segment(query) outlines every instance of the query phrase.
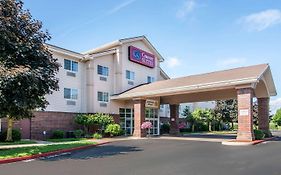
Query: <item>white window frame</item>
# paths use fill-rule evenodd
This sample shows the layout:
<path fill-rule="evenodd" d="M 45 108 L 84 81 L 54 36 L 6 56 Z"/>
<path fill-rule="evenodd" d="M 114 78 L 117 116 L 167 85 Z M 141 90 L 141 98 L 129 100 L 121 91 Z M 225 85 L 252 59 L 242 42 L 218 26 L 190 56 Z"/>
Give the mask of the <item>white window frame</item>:
<path fill-rule="evenodd" d="M 97 74 L 102 76 L 106 76 L 106 78 L 109 74 L 109 68 L 105 66 L 99 65 L 97 65 Z M 99 66 L 101 69 L 101 74 L 99 71 Z"/>
<path fill-rule="evenodd" d="M 109 101 L 109 93 L 107 92 L 98 91 L 97 94 L 97 99 L 99 102 L 103 102 L 108 103 Z M 101 98 L 103 99 L 99 99 L 99 95 L 101 92 Z"/>
<path fill-rule="evenodd" d="M 134 81 L 135 79 L 135 72 L 128 70 L 126 70 L 126 75 L 125 73 L 126 79 L 127 79 L 131 81 Z M 128 78 L 127 74 L 128 75 L 130 76 Z M 128 73 L 129 73 L 130 74 L 128 74 Z"/>
<path fill-rule="evenodd" d="M 78 98 L 78 89 L 72 88 L 64 88 L 64 99 L 75 100 L 79 99 Z M 70 98 L 66 97 L 65 92 L 66 90 L 70 90 L 70 97 L 68 97 Z"/>
<path fill-rule="evenodd" d="M 64 59 L 64 69 L 68 71 L 77 72 L 78 72 L 78 68 L 79 64 L 77 61 L 75 61 L 68 59 Z M 67 68 L 65 63 L 66 61 L 70 61 L 70 69 Z M 77 70 L 74 69 L 74 64 L 77 64 Z"/>
<path fill-rule="evenodd" d="M 150 83 L 155 82 L 155 78 L 151 76 L 147 76 L 147 83 Z M 150 82 L 149 80 L 150 78 Z"/>

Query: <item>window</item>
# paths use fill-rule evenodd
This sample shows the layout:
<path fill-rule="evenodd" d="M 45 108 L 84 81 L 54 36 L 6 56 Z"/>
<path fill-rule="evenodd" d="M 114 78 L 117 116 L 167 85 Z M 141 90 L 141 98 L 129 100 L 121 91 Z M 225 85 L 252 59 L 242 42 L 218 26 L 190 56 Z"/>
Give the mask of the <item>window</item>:
<path fill-rule="evenodd" d="M 70 60 L 64 59 L 64 69 L 75 72 L 78 72 L 78 62 Z"/>
<path fill-rule="evenodd" d="M 107 92 L 98 92 L 98 101 L 103 102 L 108 102 L 109 100 L 109 93 Z"/>
<path fill-rule="evenodd" d="M 154 77 L 148 76 L 147 77 L 147 83 L 151 83 L 155 81 Z"/>
<path fill-rule="evenodd" d="M 109 71 L 108 67 L 103 67 L 105 66 L 98 65 L 98 69 L 97 70 L 99 75 L 108 76 Z"/>
<path fill-rule="evenodd" d="M 127 70 L 126 71 L 126 78 L 130 80 L 134 80 L 135 78 L 135 73 L 131 71 Z"/>
<path fill-rule="evenodd" d="M 65 88 L 64 89 L 64 98 L 67 99 L 78 99 L 78 90 L 77 89 Z"/>

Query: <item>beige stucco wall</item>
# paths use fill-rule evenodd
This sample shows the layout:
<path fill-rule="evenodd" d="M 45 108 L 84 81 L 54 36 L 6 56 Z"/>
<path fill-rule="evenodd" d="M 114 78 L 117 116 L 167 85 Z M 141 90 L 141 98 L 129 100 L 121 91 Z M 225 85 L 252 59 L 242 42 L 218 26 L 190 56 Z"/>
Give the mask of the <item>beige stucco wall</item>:
<path fill-rule="evenodd" d="M 135 42 L 126 43 L 120 46 L 115 46 L 115 52 L 94 54 L 89 61 L 79 62 L 78 72 L 76 73 L 76 77 L 71 77 L 66 75 L 67 70 L 64 70 L 64 59 L 75 60 L 77 62 L 78 58 L 69 55 L 56 52 L 53 53 L 55 58 L 58 58 L 58 62 L 62 65 L 57 76 L 59 79 L 59 84 L 60 90 L 51 95 L 47 95 L 47 99 L 50 103 L 46 110 L 49 111 L 74 112 L 78 112 L 97 113 L 95 112 L 118 114 L 120 107 L 127 108 L 131 108 L 133 107 L 131 102 L 109 100 L 106 106 L 101 106 L 97 94 L 98 91 L 107 92 L 111 95 L 120 93 L 133 87 L 147 82 L 147 76 L 154 77 L 155 81 L 164 79 L 160 75 L 159 61 L 154 52 L 143 41 L 133 41 Z M 155 68 L 150 68 L 128 60 L 128 46 L 133 46 L 155 55 Z M 78 89 L 78 98 L 75 106 L 67 105 L 63 90 L 65 88 L 74 88 Z M 100 76 L 97 72 L 97 65 L 105 66 L 109 68 L 109 76 L 106 77 L 107 81 L 100 80 Z M 128 84 L 128 80 L 126 78 L 126 69 L 135 72 L 134 86 Z"/>
<path fill-rule="evenodd" d="M 123 66 L 122 71 L 124 75 L 122 77 L 122 91 L 124 91 L 135 86 L 142 84 L 147 82 L 147 76 L 151 76 L 155 78 L 156 82 L 159 78 L 159 74 L 158 72 L 160 71 L 159 66 L 159 62 L 157 57 L 155 56 L 156 57 L 155 62 L 155 66 L 154 68 L 150 68 L 133 62 L 128 60 L 128 47 L 132 45 L 133 46 L 141 49 L 145 51 L 153 54 L 153 51 L 149 49 L 150 48 L 146 46 L 144 42 L 140 41 L 135 41 L 137 42 L 127 43 L 123 45 L 122 46 L 122 50 Z M 125 74 L 126 70 L 129 70 L 135 72 L 135 75 L 134 86 L 128 84 L 128 80 L 126 79 Z"/>
<path fill-rule="evenodd" d="M 61 66 L 57 75 L 57 76 L 59 80 L 59 89 L 58 91 L 54 91 L 53 94 L 47 95 L 46 98 L 49 103 L 49 104 L 46 109 L 46 111 L 52 111 L 73 112 L 86 112 L 85 101 L 85 83 L 84 85 L 85 79 L 84 81 L 85 75 L 85 64 L 80 62 L 78 62 L 78 72 L 76 72 L 76 77 L 66 76 L 67 70 L 64 69 L 64 59 L 70 59 L 68 60 L 78 61 L 77 58 L 62 54 L 58 53 L 53 53 L 53 57 L 58 59 L 58 61 L 61 65 Z M 76 100 L 71 100 L 76 102 L 76 105 L 67 105 L 67 101 L 64 97 L 64 88 L 74 88 L 78 90 L 78 99 Z"/>

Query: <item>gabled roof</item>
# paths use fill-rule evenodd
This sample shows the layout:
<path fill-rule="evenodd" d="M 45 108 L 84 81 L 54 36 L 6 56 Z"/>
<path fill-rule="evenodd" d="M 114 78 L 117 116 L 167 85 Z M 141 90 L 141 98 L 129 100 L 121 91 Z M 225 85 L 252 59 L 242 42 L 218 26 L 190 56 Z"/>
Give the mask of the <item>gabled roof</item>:
<path fill-rule="evenodd" d="M 170 79 L 170 78 L 164 70 L 160 67 L 159 66 L 160 70 L 160 74 L 165 80 Z"/>
<path fill-rule="evenodd" d="M 45 44 L 45 45 L 50 51 L 60 53 L 66 55 L 68 55 L 80 60 L 84 59 L 85 55 L 80 53 L 69 50 L 61 47 L 50 44 Z"/>
<path fill-rule="evenodd" d="M 145 36 L 136 36 L 138 37 L 133 37 L 120 39 L 106 44 L 101 46 L 85 52 L 82 54 L 89 54 L 89 55 L 105 51 L 113 48 L 116 47 L 125 43 L 136 41 L 141 41 L 145 42 L 150 49 L 154 51 L 157 56 L 160 60 L 160 61 L 164 61 L 164 59 L 161 55 L 156 49 Z"/>
<path fill-rule="evenodd" d="M 168 95 L 172 95 L 178 93 L 198 92 L 204 90 L 227 88 L 231 87 L 232 88 L 248 84 L 255 85 L 261 81 L 263 81 L 266 87 L 269 96 L 273 96 L 277 95 L 276 90 L 269 66 L 268 64 L 261 64 L 247 67 L 243 67 L 232 69 L 214 72 L 208 73 L 177 78 L 160 81 L 155 82 L 141 86 L 125 92 L 116 96 L 112 96 L 111 99 L 130 99 L 142 97 L 147 97 Z"/>

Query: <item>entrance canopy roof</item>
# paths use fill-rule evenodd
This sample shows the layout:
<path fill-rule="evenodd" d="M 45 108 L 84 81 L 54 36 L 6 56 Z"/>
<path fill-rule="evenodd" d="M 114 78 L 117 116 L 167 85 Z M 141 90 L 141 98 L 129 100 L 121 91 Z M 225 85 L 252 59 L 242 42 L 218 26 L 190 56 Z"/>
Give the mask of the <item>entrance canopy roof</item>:
<path fill-rule="evenodd" d="M 242 88 L 253 88 L 257 98 L 268 97 L 277 95 L 276 90 L 269 65 L 267 64 L 256 65 L 247 67 L 243 67 L 221 71 L 214 72 L 177 78 L 154 82 L 149 84 L 145 84 L 126 91 L 112 96 L 111 99 L 116 100 L 130 100 L 138 98 L 154 98 L 161 97 L 161 103 L 178 103 L 202 101 L 236 98 L 237 96 L 237 89 Z"/>

